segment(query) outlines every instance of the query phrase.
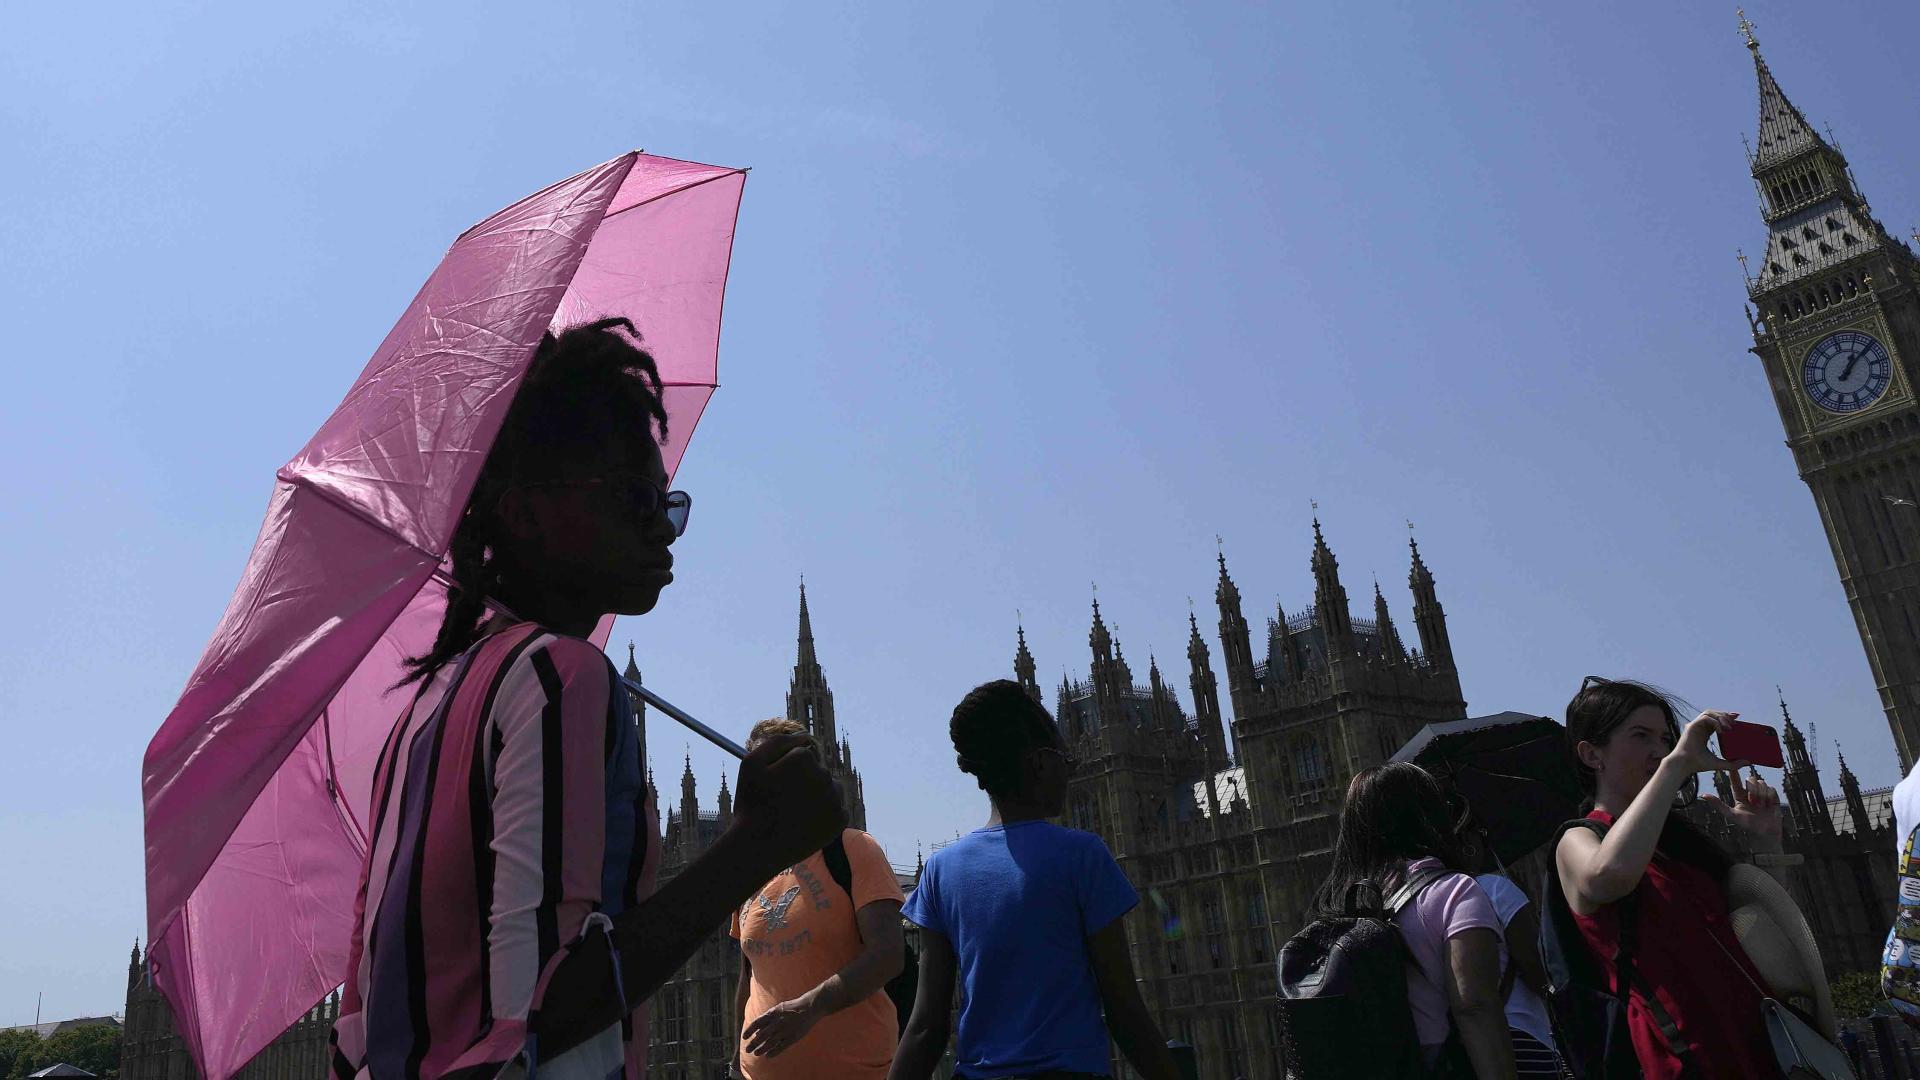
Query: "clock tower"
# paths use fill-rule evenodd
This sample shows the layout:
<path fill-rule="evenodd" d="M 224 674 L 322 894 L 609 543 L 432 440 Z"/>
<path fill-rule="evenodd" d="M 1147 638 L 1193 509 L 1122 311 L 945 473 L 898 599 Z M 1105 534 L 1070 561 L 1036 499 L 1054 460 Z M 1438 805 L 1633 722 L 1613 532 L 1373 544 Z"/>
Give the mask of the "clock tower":
<path fill-rule="evenodd" d="M 1769 236 L 1756 274 L 1748 277 L 1753 348 L 1771 387 L 1794 461 L 1816 504 L 1905 770 L 1920 753 L 1920 409 L 1915 396 L 1920 368 L 1920 260 L 1876 220 L 1837 143 L 1818 134 L 1778 86 L 1743 15 L 1741 20 L 1758 78 L 1760 125 L 1749 159 Z"/>

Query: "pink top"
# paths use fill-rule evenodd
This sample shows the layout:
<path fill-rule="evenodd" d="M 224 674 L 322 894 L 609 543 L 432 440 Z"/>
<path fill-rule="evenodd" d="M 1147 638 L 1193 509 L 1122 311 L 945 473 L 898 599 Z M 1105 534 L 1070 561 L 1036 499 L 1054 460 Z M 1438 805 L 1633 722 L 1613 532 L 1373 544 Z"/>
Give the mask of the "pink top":
<path fill-rule="evenodd" d="M 1428 886 L 1415 901 L 1402 909 L 1395 918 L 1415 965 L 1408 973 L 1408 994 L 1418 1038 L 1423 1047 L 1436 1047 L 1445 1042 L 1451 1026 L 1446 991 L 1445 941 L 1467 930 L 1485 928 L 1500 936 L 1503 927 L 1494 906 L 1479 885 L 1468 874 L 1450 873 Z M 1408 863 L 1407 874 L 1443 865 L 1435 858 L 1424 858 Z"/>

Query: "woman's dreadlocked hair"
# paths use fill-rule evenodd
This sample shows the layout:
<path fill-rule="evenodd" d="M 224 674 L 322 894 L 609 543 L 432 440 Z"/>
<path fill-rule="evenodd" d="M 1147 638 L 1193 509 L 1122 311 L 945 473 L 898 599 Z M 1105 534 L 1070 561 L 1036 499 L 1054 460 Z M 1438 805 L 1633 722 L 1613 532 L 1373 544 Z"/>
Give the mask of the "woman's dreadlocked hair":
<path fill-rule="evenodd" d="M 950 723 L 950 734 L 961 771 L 975 776 L 980 787 L 991 795 L 1012 794 L 1019 782 L 1021 757 L 1027 750 L 1052 744 L 1052 723 L 1044 709 L 1017 682 L 997 679 L 974 688 L 954 709 Z"/>
<path fill-rule="evenodd" d="M 515 481 L 545 478 L 560 464 L 598 461 L 615 438 L 631 437 L 636 416 L 650 438 L 657 424 L 659 440 L 667 438 L 667 420 L 658 368 L 652 355 L 638 344 L 641 335 L 627 318 L 609 318 L 544 334 L 472 491 L 450 545 L 451 583 L 443 621 L 431 650 L 408 660 L 403 686 L 424 679 L 475 644 L 490 594 L 499 586 L 501 557 L 494 545 L 498 537 L 496 510 L 503 492 Z"/>

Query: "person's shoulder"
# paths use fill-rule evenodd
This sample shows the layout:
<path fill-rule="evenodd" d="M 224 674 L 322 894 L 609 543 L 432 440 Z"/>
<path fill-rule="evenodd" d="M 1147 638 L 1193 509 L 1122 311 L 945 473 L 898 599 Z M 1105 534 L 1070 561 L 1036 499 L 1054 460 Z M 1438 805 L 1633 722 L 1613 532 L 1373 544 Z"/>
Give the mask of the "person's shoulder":
<path fill-rule="evenodd" d="M 1488 896 L 1497 902 L 1502 899 L 1523 892 L 1517 884 L 1503 874 L 1498 873 L 1476 874 L 1473 879 Z"/>
<path fill-rule="evenodd" d="M 875 837 L 862 830 L 850 827 L 842 831 L 841 841 L 850 858 L 862 857 L 886 862 L 886 853 Z"/>
<path fill-rule="evenodd" d="M 1089 831 L 1056 824 L 1052 822 L 1036 822 L 1035 824 L 1049 840 L 1060 845 L 1088 849 L 1106 850 L 1105 841 L 1097 834 Z"/>
<path fill-rule="evenodd" d="M 612 663 L 603 650 L 586 639 L 556 632 L 544 627 L 536 627 L 534 633 L 535 651 L 545 653 L 561 670 L 586 671 L 598 674 L 612 667 Z"/>

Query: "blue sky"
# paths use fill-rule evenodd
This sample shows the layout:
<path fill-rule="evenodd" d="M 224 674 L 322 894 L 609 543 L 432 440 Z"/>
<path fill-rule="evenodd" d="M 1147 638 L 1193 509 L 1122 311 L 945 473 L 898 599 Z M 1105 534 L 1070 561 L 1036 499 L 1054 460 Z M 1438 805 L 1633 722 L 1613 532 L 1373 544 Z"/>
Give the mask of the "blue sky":
<path fill-rule="evenodd" d="M 1558 711 L 1586 673 L 1637 675 L 1756 719 L 1775 718 L 1774 685 L 1817 731 L 1830 793 L 1838 746 L 1869 786 L 1896 779 L 1892 746 L 1811 500 L 1795 474 L 1747 334 L 1736 249 L 1765 239 L 1739 143 L 1756 123 L 1755 79 L 1729 4 L 1405 4 L 679 6 L 438 4 L 19 6 L 0 45 L 0 305 L 11 331 L 0 549 L 14 615 L 0 627 L 0 855 L 0 1024 L 84 1013 L 119 1009 L 127 948 L 143 931 L 138 762 L 234 587 L 277 468 L 326 415 L 455 234 L 516 197 L 630 147 L 753 169 L 740 221 L 717 394 L 679 478 L 699 501 L 673 587 L 653 616 L 621 622 L 652 684 L 704 718 L 737 731 L 781 710 L 794 647 L 795 585 L 805 573 L 822 660 L 865 777 L 872 828 L 896 862 L 984 818 L 985 801 L 953 768 L 945 716 L 968 686 L 1009 672 L 1019 609 L 1045 685 L 1086 669 L 1090 582 L 1141 676 L 1150 651 L 1184 693 L 1187 597 L 1209 628 L 1216 533 L 1253 615 L 1308 604 L 1312 498 L 1361 615 L 1375 571 L 1408 633 L 1406 519 L 1413 518 L 1447 610 L 1471 711 Z M 1837 133 L 1874 208 L 1896 233 L 1920 217 L 1910 55 L 1920 9 L 1839 2 L 1749 8 L 1770 63 L 1796 105 Z M 683 734 L 658 718 L 649 732 L 662 794 L 677 794 Z M 696 745 L 691 756 L 707 806 L 726 762 Z"/>

